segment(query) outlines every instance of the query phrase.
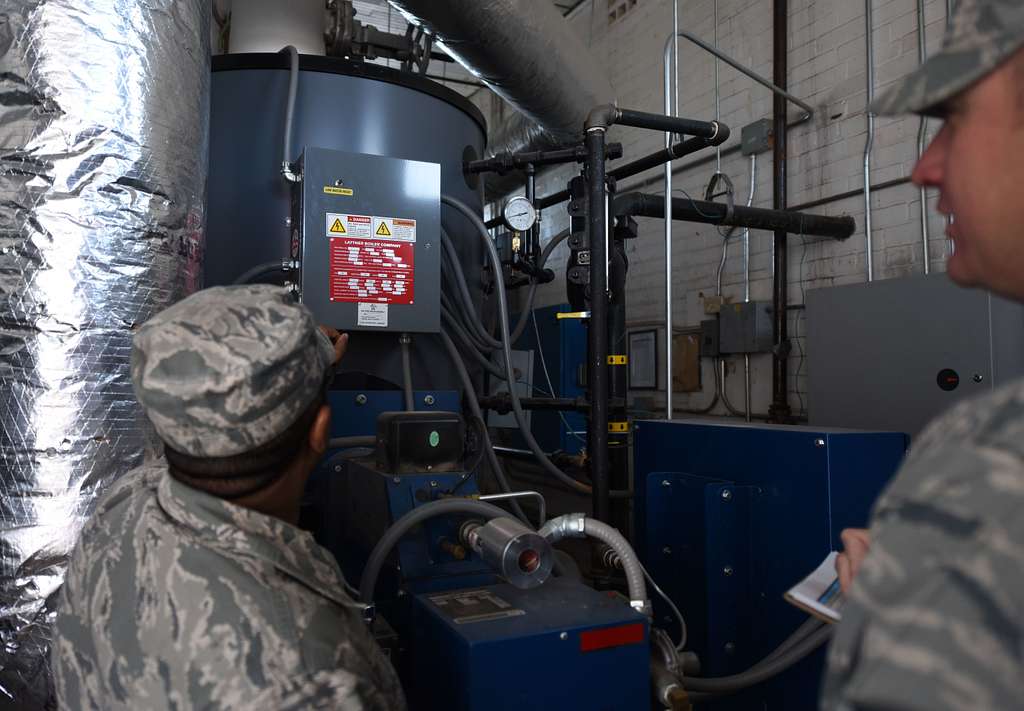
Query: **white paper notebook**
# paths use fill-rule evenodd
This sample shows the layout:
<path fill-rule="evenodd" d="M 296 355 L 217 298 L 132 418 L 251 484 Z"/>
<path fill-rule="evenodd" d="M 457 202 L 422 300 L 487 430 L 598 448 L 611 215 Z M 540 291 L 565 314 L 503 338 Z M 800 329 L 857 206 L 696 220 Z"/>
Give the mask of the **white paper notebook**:
<path fill-rule="evenodd" d="M 836 552 L 831 552 L 814 571 L 786 593 L 784 597 L 790 603 L 827 622 L 834 623 L 841 618 L 840 609 L 845 599 L 841 593 L 839 581 L 835 568 Z"/>

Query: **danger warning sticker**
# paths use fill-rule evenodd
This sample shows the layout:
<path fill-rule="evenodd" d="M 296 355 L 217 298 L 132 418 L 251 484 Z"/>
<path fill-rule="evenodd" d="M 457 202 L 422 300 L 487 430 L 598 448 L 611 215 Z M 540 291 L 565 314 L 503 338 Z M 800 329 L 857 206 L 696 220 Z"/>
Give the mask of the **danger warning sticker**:
<path fill-rule="evenodd" d="M 373 236 L 380 238 L 410 242 L 416 242 L 416 221 L 409 219 L 374 216 L 373 219 Z"/>
<path fill-rule="evenodd" d="M 415 244 L 381 239 L 354 238 L 350 235 L 345 237 L 332 237 L 329 241 L 330 276 L 329 281 L 329 299 L 333 302 L 347 302 L 393 304 L 414 304 L 414 262 Z M 344 222 L 346 229 L 352 223 Z"/>
<path fill-rule="evenodd" d="M 373 219 L 369 216 L 327 212 L 325 221 L 326 231 L 326 237 L 335 237 L 342 236 L 367 238 L 372 237 Z"/>

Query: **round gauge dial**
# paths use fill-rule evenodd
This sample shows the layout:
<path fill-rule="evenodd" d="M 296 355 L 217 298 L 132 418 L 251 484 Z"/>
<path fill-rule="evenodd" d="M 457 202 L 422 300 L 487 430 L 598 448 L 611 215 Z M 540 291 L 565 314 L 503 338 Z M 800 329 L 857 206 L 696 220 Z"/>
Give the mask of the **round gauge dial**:
<path fill-rule="evenodd" d="M 512 197 L 505 205 L 503 212 L 503 217 L 506 224 L 509 228 L 517 232 L 525 232 L 531 229 L 537 221 L 537 211 L 528 199 L 522 196 Z"/>

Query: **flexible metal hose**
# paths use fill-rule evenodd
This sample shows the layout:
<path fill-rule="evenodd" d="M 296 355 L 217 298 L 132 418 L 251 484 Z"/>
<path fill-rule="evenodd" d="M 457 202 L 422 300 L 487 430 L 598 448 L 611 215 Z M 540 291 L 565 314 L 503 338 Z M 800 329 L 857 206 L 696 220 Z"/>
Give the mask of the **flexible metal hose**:
<path fill-rule="evenodd" d="M 508 512 L 496 506 L 472 499 L 441 499 L 415 508 L 404 515 L 388 528 L 371 553 L 363 572 L 360 587 L 360 598 L 364 604 L 373 604 L 376 586 L 382 568 L 393 548 L 413 527 L 427 520 L 438 516 L 452 514 L 464 514 L 480 516 L 490 519 L 509 516 Z"/>
<path fill-rule="evenodd" d="M 632 548 L 620 532 L 613 527 L 596 519 L 588 517 L 584 521 L 584 533 L 604 543 L 614 550 L 619 557 L 626 579 L 631 601 L 635 602 L 646 603 L 647 599 L 646 583 L 643 569 L 638 558 Z"/>
<path fill-rule="evenodd" d="M 681 681 L 687 690 L 722 694 L 736 692 L 760 683 L 783 672 L 815 651 L 831 637 L 832 631 L 831 625 L 825 625 L 794 645 L 787 651 L 773 658 L 770 657 L 746 671 L 735 675 L 713 678 L 683 677 Z"/>
<path fill-rule="evenodd" d="M 525 415 L 515 387 L 512 363 L 507 296 L 503 280 L 498 277 L 495 281 L 498 304 L 502 351 L 511 402 L 516 421 L 529 449 L 534 453 L 544 470 L 566 485 L 578 492 L 588 495 L 592 495 L 592 487 L 575 480 L 552 463 L 543 452 L 526 423 Z M 483 242 L 496 274 L 501 274 L 501 262 L 495 246 L 483 222 L 469 206 L 457 199 L 443 194 L 441 198 L 442 203 L 454 208 L 470 220 L 476 228 Z M 609 495 L 616 498 L 627 498 L 632 496 L 632 491 L 612 490 Z"/>

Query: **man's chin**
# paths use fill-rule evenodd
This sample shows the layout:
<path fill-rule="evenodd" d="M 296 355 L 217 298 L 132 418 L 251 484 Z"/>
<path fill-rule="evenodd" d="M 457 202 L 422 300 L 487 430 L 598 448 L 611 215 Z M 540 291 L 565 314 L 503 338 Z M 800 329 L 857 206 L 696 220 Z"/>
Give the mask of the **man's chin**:
<path fill-rule="evenodd" d="M 975 287 L 982 286 L 981 282 L 972 272 L 964 262 L 963 255 L 957 252 L 948 258 L 946 268 L 947 276 L 955 283 L 962 287 L 970 288 Z"/>

